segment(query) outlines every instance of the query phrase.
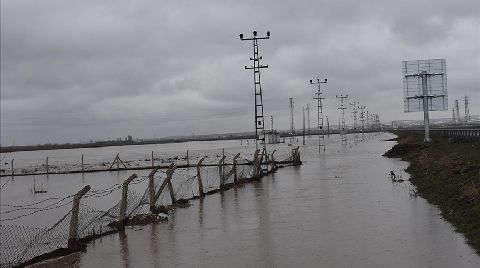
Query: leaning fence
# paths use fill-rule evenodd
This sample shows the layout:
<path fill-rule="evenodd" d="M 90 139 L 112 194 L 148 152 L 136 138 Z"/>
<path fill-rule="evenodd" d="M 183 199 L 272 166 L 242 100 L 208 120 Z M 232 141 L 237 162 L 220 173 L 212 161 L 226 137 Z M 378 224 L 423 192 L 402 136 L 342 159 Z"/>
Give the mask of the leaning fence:
<path fill-rule="evenodd" d="M 301 164 L 298 147 L 287 154 L 276 156 L 274 151 L 269 154 L 265 151 L 256 150 L 252 160 L 248 159 L 237 154 L 227 164 L 225 155 L 215 164 L 204 164 L 205 156 L 196 163 L 182 168 L 173 163 L 166 168 L 159 165 L 152 167 L 150 173 L 145 176 L 132 175 L 123 182 L 104 189 L 94 190 L 88 185 L 75 194 L 64 197 L 49 198 L 30 204 L 22 205 L 2 204 L 2 209 L 0 223 L 0 267 L 21 266 L 53 257 L 67 254 L 76 251 L 85 247 L 85 243 L 98 237 L 117 232 L 129 225 L 139 225 L 160 222 L 168 219 L 166 214 L 171 208 L 186 205 L 190 199 L 201 198 L 206 195 L 227 189 L 274 172 L 283 165 L 297 165 Z M 54 224 L 48 228 L 36 228 L 13 224 L 17 219 L 51 210 L 58 209 L 62 207 L 72 207 Z M 86 200 L 102 198 L 121 190 L 121 199 L 108 210 L 100 210 L 91 205 L 87 204 Z M 143 193 L 131 189 L 134 184 L 145 185 Z"/>

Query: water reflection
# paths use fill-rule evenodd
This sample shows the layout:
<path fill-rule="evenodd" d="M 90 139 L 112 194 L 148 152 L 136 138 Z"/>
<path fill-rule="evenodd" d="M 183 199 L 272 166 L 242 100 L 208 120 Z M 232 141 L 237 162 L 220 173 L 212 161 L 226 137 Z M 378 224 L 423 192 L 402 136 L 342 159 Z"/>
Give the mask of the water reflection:
<path fill-rule="evenodd" d="M 157 233 L 158 224 L 154 224 L 150 226 L 150 240 L 149 238 L 150 244 L 150 255 L 151 263 L 153 267 L 158 267 L 160 266 L 159 261 L 157 256 L 158 256 L 159 245 L 158 242 L 158 231 Z"/>
<path fill-rule="evenodd" d="M 129 266 L 129 251 L 127 235 L 125 231 L 125 230 L 118 232 L 120 248 L 120 251 L 122 259 L 123 267 L 128 268 Z"/>
<path fill-rule="evenodd" d="M 254 199 L 255 203 L 255 210 L 257 213 L 259 224 L 258 228 L 256 228 L 258 240 L 259 244 L 257 250 L 261 251 L 261 258 L 263 262 L 267 265 L 273 263 L 272 254 L 272 249 L 273 245 L 271 232 L 272 224 L 271 226 L 270 215 L 271 213 L 269 203 L 269 198 L 268 183 L 264 181 L 255 183 L 254 191 L 257 198 Z"/>

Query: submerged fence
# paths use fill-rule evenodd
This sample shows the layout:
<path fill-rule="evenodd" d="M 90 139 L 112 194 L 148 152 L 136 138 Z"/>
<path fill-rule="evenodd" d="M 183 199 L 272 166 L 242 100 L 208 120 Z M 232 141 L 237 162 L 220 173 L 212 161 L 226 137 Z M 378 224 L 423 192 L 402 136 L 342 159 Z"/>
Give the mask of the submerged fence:
<path fill-rule="evenodd" d="M 21 266 L 41 260 L 70 253 L 85 247 L 85 243 L 102 236 L 120 231 L 129 225 L 141 225 L 168 220 L 166 214 L 170 208 L 187 205 L 188 200 L 216 192 L 226 190 L 239 184 L 245 183 L 276 171 L 282 164 L 295 165 L 301 164 L 298 147 L 293 149 L 286 155 L 277 157 L 274 151 L 268 154 L 265 150 L 256 150 L 251 161 L 236 154 L 230 163 L 226 163 L 223 155 L 216 165 L 204 164 L 205 156 L 196 163 L 181 168 L 173 163 L 166 168 L 159 166 L 152 167 L 150 173 L 146 176 L 132 175 L 120 184 L 116 184 L 106 189 L 94 190 L 88 185 L 75 194 L 64 197 L 49 198 L 30 204 L 22 205 L 2 204 L 0 231 L 0 267 Z M 8 224 L 20 218 L 67 206 L 72 208 L 49 228 L 37 228 L 20 225 Z M 86 204 L 87 199 L 104 197 L 121 190 L 121 198 L 115 205 L 106 211 L 100 210 Z M 144 192 L 140 193 L 129 188 L 136 184 L 145 185 Z"/>
<path fill-rule="evenodd" d="M 226 153 L 219 154 L 217 150 L 197 150 L 191 151 L 187 150 L 184 152 L 173 156 L 169 153 L 151 151 L 132 154 L 123 154 L 115 152 L 111 155 L 106 154 L 100 155 L 88 155 L 80 154 L 66 157 L 61 155 L 51 155 L 29 160 L 23 159 L 15 159 L 15 154 L 4 154 L 0 166 L 0 177 L 60 174 L 83 173 L 123 170 L 141 170 L 150 169 L 156 166 L 167 168 L 171 163 L 175 163 L 179 167 L 187 167 L 191 166 L 200 159 L 206 156 L 205 165 L 215 165 L 220 158 Z M 227 157 L 233 157 L 232 154 Z"/>

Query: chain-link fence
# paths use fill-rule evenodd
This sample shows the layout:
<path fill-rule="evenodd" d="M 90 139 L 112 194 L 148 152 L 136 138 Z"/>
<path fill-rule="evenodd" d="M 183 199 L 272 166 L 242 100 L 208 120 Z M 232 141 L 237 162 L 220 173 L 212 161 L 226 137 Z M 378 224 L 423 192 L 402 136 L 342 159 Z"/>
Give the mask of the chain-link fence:
<path fill-rule="evenodd" d="M 167 169 L 163 169 L 159 166 L 153 168 L 149 175 L 138 177 L 134 174 L 123 183 L 119 183 L 107 188 L 94 190 L 87 186 L 76 194 L 63 197 L 48 198 L 34 203 L 21 205 L 2 204 L 0 224 L 0 267 L 10 267 L 56 256 L 63 254 L 58 250 L 65 249 L 76 250 L 78 245 L 104 235 L 123 229 L 125 225 L 145 224 L 165 220 L 167 216 L 162 214 L 167 212 L 173 206 L 185 204 L 187 200 L 223 189 L 227 186 L 261 177 L 276 170 L 277 164 L 289 162 L 295 164 L 292 160 L 297 159 L 293 150 L 290 155 L 280 156 L 277 161 L 265 154 L 260 156 L 257 150 L 252 161 L 238 154 L 228 159 L 229 163 L 224 162 L 226 157 L 222 157 L 218 164 L 204 163 L 202 158 L 196 165 L 182 167 L 172 164 Z M 54 224 L 49 228 L 37 228 L 20 225 L 15 225 L 15 221 L 24 217 L 32 216 L 41 217 L 41 213 L 63 207 L 71 208 Z M 89 200 L 107 198 L 118 196 L 117 192 L 121 192 L 121 200 L 113 206 L 107 210 L 100 210 L 91 205 Z M 136 184 L 143 186 L 144 192 L 140 192 L 130 189 Z"/>

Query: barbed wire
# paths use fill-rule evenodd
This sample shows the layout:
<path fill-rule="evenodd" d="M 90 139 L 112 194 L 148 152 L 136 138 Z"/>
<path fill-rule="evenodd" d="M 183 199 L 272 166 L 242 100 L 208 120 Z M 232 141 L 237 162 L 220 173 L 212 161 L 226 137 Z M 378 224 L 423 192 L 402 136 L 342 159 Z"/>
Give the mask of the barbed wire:
<path fill-rule="evenodd" d="M 75 193 L 64 197 L 52 197 L 24 205 L 10 204 L 2 204 L 2 207 L 11 208 L 0 215 L 6 215 L 16 212 L 26 212 L 21 215 L 17 215 L 1 220 L 2 232 L 7 230 L 8 234 L 2 234 L 2 256 L 0 260 L 0 267 L 9 262 L 13 266 L 29 260 L 35 257 L 67 245 L 69 222 L 67 216 L 71 214 L 71 210 L 51 228 L 45 228 L 27 229 L 22 226 L 12 225 L 4 225 L 4 223 L 45 211 L 61 208 L 72 203 Z M 220 177 L 224 177 L 224 182 L 228 183 L 232 182 L 235 171 L 238 179 L 248 178 L 252 175 L 253 169 L 251 165 L 252 161 L 242 157 L 237 159 L 238 164 L 235 169 L 233 164 L 227 163 L 221 168 L 215 164 L 200 165 L 198 175 L 196 168 L 177 168 L 172 175 L 173 193 L 176 200 L 187 199 L 200 195 L 197 180 L 199 175 L 204 181 L 203 187 L 204 193 L 220 189 Z M 127 200 L 119 201 L 109 209 L 105 211 L 80 203 L 78 234 L 78 239 L 90 237 L 115 230 L 110 223 L 120 220 L 120 210 L 125 201 L 127 205 L 125 216 L 130 217 L 144 213 L 150 213 L 150 195 L 150 183 L 142 194 L 128 189 Z M 123 183 L 117 183 L 106 188 L 91 190 L 84 195 L 81 200 L 89 198 L 102 198 L 110 195 L 123 187 Z M 162 169 L 153 176 L 154 184 L 154 191 L 156 194 L 166 179 L 167 169 Z M 164 190 L 155 201 L 156 204 L 167 204 L 172 201 L 168 190 Z M 150 176 L 140 176 L 131 181 L 129 185 L 135 185 L 145 182 Z"/>
<path fill-rule="evenodd" d="M 0 222 L 6 221 L 10 221 L 14 220 L 28 216 L 35 214 L 39 212 L 47 211 L 50 210 L 59 208 L 67 205 L 73 202 L 71 201 L 68 202 L 54 207 L 51 207 L 35 211 L 30 213 L 24 214 L 10 218 L 2 219 L 0 219 Z"/>

